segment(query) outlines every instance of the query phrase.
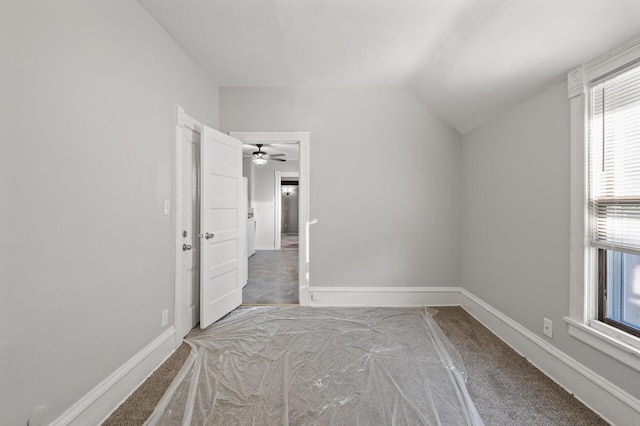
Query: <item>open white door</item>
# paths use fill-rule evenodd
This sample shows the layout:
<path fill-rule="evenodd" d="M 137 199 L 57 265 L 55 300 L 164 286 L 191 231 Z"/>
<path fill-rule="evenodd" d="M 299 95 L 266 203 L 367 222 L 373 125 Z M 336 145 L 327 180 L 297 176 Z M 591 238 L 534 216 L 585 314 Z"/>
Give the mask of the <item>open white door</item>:
<path fill-rule="evenodd" d="M 200 266 L 200 327 L 205 328 L 242 304 L 242 264 L 241 257 L 242 253 L 241 226 L 246 226 L 246 215 L 242 218 L 242 150 L 240 141 L 213 129 L 203 126 L 200 147 L 201 196 L 200 211 L 200 231 L 201 235 Z"/>

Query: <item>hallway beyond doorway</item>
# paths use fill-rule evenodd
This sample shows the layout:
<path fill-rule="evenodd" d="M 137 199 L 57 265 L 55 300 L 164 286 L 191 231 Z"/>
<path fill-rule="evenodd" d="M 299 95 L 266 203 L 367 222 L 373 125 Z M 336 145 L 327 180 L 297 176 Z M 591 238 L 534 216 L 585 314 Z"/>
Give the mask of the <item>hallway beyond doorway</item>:
<path fill-rule="evenodd" d="M 299 246 L 298 241 L 298 234 L 282 234 L 281 239 L 281 249 L 293 249 L 297 250 Z"/>
<path fill-rule="evenodd" d="M 291 248 L 284 250 L 258 250 L 249 259 L 249 276 L 247 285 L 243 288 L 243 304 L 299 304 L 298 285 L 298 249 Z"/>

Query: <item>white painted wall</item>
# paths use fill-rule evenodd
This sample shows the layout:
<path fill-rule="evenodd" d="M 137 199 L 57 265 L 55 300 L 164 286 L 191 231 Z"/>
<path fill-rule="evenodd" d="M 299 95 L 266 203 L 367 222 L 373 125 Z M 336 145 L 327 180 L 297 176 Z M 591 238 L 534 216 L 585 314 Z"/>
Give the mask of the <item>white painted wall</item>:
<path fill-rule="evenodd" d="M 459 213 L 460 135 L 432 115 L 413 94 L 401 88 L 308 88 L 300 89 L 278 88 L 220 88 L 220 126 L 225 131 L 271 131 L 294 130 L 311 132 L 310 192 L 311 196 L 310 217 L 319 219 L 319 223 L 311 227 L 311 286 L 459 286 Z"/>
<path fill-rule="evenodd" d="M 274 249 L 275 237 L 275 171 L 292 172 L 299 172 L 299 161 L 291 161 L 281 162 L 271 161 L 264 165 L 254 167 L 254 180 L 255 190 L 252 205 L 254 209 L 254 217 L 256 221 L 256 250 Z"/>
<path fill-rule="evenodd" d="M 617 362 L 570 336 L 562 317 L 569 315 L 569 226 L 570 120 L 566 81 L 543 91 L 487 124 L 463 136 L 463 150 L 462 287 L 469 291 L 592 370 L 634 395 L 640 395 L 640 373 Z M 543 317 L 551 318 L 554 326 L 552 341 L 542 335 Z"/>
<path fill-rule="evenodd" d="M 0 225 L 1 322 L 0 425 L 23 425 L 34 407 L 45 404 L 47 424 L 162 333 L 161 310 L 168 309 L 171 326 L 173 315 L 173 215 L 162 215 L 163 199 L 173 198 L 174 102 L 183 106 L 188 113 L 207 124 L 217 126 L 217 88 L 135 0 L 82 0 L 40 1 L 4 1 L 0 7 L 0 49 L 2 128 L 0 162 L 2 193 Z"/>

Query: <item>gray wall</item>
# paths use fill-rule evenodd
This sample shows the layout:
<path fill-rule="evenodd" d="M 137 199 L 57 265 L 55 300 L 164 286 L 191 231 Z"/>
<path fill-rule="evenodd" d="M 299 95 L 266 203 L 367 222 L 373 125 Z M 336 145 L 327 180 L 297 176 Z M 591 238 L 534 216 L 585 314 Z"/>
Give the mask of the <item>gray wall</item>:
<path fill-rule="evenodd" d="M 459 286 L 459 220 L 458 211 L 460 163 L 460 135 L 432 115 L 415 96 L 400 88 L 364 88 L 360 89 L 326 88 L 289 89 L 285 88 L 220 88 L 220 126 L 223 131 L 271 131 L 294 130 L 311 132 L 310 190 L 311 194 L 310 217 L 319 219 L 319 223 L 311 227 L 311 286 Z"/>
<path fill-rule="evenodd" d="M 581 363 L 634 395 L 640 395 L 640 373 L 617 362 L 570 336 L 562 317 L 569 315 L 569 260 L 570 128 L 569 103 L 565 82 L 556 85 L 524 102 L 485 125 L 463 136 L 462 286 L 466 289 L 525 327 L 546 339 L 542 334 L 543 316 L 554 321 L 553 339 L 549 342 Z"/>
<path fill-rule="evenodd" d="M 162 333 L 161 311 L 169 309 L 169 326 L 173 321 L 173 215 L 162 215 L 163 199 L 173 198 L 174 102 L 181 104 L 191 115 L 209 125 L 217 126 L 218 89 L 197 67 L 137 2 L 128 0 L 71 0 L 55 1 L 3 1 L 0 11 L 2 140 L 0 158 L 2 205 L 0 213 L 1 338 L 0 425 L 23 425 L 34 408 L 44 404 L 48 409 L 45 421 L 50 422 Z"/>

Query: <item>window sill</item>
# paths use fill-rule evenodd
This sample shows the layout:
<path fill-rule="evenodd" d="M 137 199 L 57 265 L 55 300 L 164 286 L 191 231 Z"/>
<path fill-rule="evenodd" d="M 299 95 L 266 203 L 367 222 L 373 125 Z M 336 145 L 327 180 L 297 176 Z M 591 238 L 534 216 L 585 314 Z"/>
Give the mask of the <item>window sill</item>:
<path fill-rule="evenodd" d="M 598 321 L 592 321 L 589 325 L 579 322 L 568 317 L 563 318 L 568 324 L 568 330 L 570 335 L 630 367 L 637 371 L 640 371 L 640 339 L 606 324 Z"/>

